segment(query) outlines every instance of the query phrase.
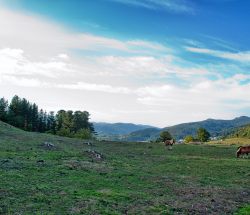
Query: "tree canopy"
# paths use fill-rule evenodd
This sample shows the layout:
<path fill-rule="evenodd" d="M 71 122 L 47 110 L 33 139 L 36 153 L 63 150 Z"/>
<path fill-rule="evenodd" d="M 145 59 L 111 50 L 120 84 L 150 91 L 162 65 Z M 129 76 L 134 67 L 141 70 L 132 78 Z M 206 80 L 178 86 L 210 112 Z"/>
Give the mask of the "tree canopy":
<path fill-rule="evenodd" d="M 173 139 L 171 134 L 167 131 L 162 131 L 160 134 L 160 141 L 166 142 L 164 141 L 169 140 Z"/>
<path fill-rule="evenodd" d="M 199 128 L 197 131 L 197 139 L 202 142 L 207 142 L 208 141 L 210 137 L 210 133 L 205 129 L 203 128 Z"/>
<path fill-rule="evenodd" d="M 185 144 L 186 143 L 189 143 L 194 141 L 194 137 L 190 135 L 187 135 L 184 139 Z"/>
<path fill-rule="evenodd" d="M 2 98 L 0 100 L 0 120 L 10 124 L 14 126 L 27 131 L 43 132 L 64 136 L 71 137 L 75 137 L 87 139 L 91 138 L 94 133 L 94 129 L 93 124 L 89 122 L 90 114 L 86 111 L 76 111 L 74 112 L 70 110 L 67 111 L 63 110 L 58 111 L 56 115 L 52 112 L 47 113 L 45 110 L 41 109 L 34 103 L 30 103 L 27 99 L 14 96 L 9 104 L 6 99 Z"/>

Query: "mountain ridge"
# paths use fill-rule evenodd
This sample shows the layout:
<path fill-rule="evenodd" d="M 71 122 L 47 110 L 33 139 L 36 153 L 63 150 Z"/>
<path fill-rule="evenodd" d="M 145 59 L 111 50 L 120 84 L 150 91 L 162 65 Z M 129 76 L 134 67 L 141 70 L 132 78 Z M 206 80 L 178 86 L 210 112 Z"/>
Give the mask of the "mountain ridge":
<path fill-rule="evenodd" d="M 246 116 L 241 116 L 230 120 L 218 119 L 211 119 L 211 118 L 201 121 L 183 123 L 172 126 L 166 127 L 162 129 L 157 130 L 155 128 L 155 132 L 149 131 L 145 129 L 133 132 L 128 135 L 127 135 L 120 140 L 127 141 L 148 141 L 157 139 L 157 137 L 159 137 L 161 131 L 162 131 L 166 130 L 170 132 L 175 139 L 182 139 L 187 135 L 191 135 L 195 136 L 198 128 L 202 127 L 208 130 L 212 136 L 223 136 L 228 134 L 234 130 L 234 129 L 245 125 L 250 124 L 250 117 Z"/>
<path fill-rule="evenodd" d="M 116 123 L 96 122 L 93 122 L 93 123 L 95 130 L 98 134 L 99 135 L 125 135 L 136 131 L 145 129 L 150 128 L 154 128 L 154 126 L 140 124 L 128 123 L 124 123 L 120 122 Z"/>

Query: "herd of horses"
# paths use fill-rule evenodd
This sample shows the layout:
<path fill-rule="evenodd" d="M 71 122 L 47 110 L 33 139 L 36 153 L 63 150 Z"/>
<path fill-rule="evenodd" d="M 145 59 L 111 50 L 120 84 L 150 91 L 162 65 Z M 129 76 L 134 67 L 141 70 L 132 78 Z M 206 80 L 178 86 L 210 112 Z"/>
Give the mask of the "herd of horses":
<path fill-rule="evenodd" d="M 239 158 L 241 156 L 250 154 L 250 146 L 239 146 L 236 153 L 236 157 Z M 165 140 L 164 142 L 165 146 L 168 150 L 172 150 L 172 147 L 174 143 L 175 145 L 175 140 L 173 139 L 169 140 Z"/>

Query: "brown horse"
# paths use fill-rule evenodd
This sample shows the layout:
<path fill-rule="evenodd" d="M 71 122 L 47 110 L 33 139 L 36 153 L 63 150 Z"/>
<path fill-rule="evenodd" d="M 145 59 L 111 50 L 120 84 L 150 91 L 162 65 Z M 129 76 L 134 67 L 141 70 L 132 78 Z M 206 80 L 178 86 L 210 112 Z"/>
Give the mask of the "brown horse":
<path fill-rule="evenodd" d="M 164 143 L 166 147 L 167 148 L 169 149 L 167 150 L 171 150 L 173 145 L 174 143 L 175 145 L 175 140 L 173 139 L 169 140 L 166 140 Z"/>
<path fill-rule="evenodd" d="M 236 153 L 238 159 L 240 156 L 241 155 L 246 154 L 247 156 L 249 152 L 250 154 L 250 146 L 242 146 L 238 147 L 238 149 Z"/>

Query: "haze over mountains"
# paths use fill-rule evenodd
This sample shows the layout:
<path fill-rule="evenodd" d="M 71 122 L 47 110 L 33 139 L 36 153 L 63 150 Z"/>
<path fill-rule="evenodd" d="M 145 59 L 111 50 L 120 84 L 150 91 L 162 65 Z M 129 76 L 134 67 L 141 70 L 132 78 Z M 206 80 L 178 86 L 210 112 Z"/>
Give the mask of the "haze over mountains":
<path fill-rule="evenodd" d="M 163 128 L 159 128 L 147 125 L 137 125 L 130 123 L 94 123 L 94 127 L 100 138 L 105 137 L 105 139 L 127 141 L 146 141 L 155 140 L 159 135 L 161 131 L 166 130 L 170 132 L 176 140 L 183 139 L 187 135 L 191 135 L 195 136 L 198 128 L 202 127 L 209 131 L 212 136 L 220 136 L 225 135 L 231 132 L 235 129 L 245 125 L 250 124 L 250 117 L 245 116 L 241 116 L 231 120 L 209 119 L 202 121 L 196 122 L 184 123 L 173 126 Z"/>

